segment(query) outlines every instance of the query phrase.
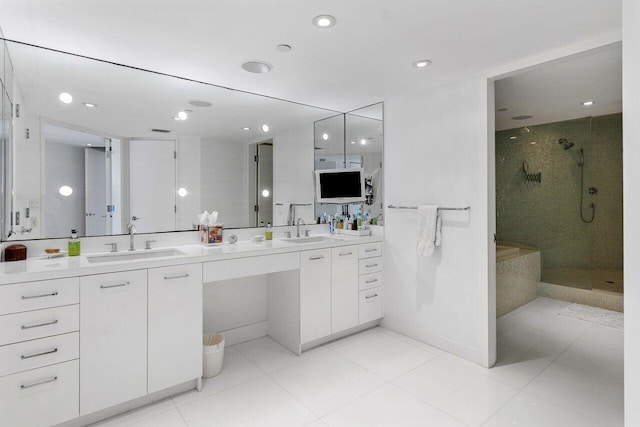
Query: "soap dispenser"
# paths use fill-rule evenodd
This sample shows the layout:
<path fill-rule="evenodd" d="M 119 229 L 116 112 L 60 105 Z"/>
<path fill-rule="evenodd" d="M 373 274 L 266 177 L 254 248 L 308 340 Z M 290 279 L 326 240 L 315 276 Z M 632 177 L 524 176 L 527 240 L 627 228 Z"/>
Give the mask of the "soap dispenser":
<path fill-rule="evenodd" d="M 267 227 L 265 231 L 265 240 L 272 240 L 273 234 L 271 226 L 271 223 L 267 223 Z"/>
<path fill-rule="evenodd" d="M 78 238 L 76 229 L 72 229 L 71 232 L 71 237 L 69 241 L 68 242 L 68 256 L 79 256 L 80 254 L 80 241 Z"/>

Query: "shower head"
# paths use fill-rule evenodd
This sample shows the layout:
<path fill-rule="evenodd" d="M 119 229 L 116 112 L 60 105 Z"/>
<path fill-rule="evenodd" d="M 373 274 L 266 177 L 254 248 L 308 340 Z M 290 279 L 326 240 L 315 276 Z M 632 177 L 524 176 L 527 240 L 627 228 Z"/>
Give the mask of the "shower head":
<path fill-rule="evenodd" d="M 574 145 L 574 143 L 573 142 L 569 142 L 567 138 L 560 138 L 558 141 L 559 144 L 563 145 L 564 150 L 567 150 L 573 147 Z"/>

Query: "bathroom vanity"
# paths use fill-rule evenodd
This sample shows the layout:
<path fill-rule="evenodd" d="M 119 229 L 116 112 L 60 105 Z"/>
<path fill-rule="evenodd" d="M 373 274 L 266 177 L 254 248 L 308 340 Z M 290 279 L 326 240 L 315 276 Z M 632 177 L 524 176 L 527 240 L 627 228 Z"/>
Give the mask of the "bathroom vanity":
<path fill-rule="evenodd" d="M 238 278 L 267 277 L 267 334 L 296 354 L 316 345 L 376 324 L 383 314 L 382 297 L 382 236 L 332 238 L 328 236 L 314 239 L 280 239 L 258 242 L 244 241 L 212 247 L 196 245 L 175 246 L 171 252 L 139 250 L 129 256 L 94 255 L 48 259 L 38 259 L 0 264 L 0 399 L 3 403 L 0 425 L 48 426 L 88 416 L 94 421 L 132 408 L 131 402 L 144 397 L 154 396 L 180 385 L 185 389 L 201 386 L 203 317 L 203 289 Z"/>

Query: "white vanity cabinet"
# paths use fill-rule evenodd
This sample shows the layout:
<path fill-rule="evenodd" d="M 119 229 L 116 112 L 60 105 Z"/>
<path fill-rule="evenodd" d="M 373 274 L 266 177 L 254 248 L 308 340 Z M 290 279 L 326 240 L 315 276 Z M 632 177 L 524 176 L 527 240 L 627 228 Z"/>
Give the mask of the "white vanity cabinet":
<path fill-rule="evenodd" d="M 337 333 L 348 329 L 357 326 L 359 322 L 358 313 L 358 288 L 359 284 L 358 277 L 358 268 L 359 250 L 358 245 L 347 246 L 332 248 L 331 259 L 331 333 Z"/>
<path fill-rule="evenodd" d="M 203 292 L 202 263 L 148 269 L 148 393 L 152 393 L 181 383 L 201 377 L 202 373 Z"/>
<path fill-rule="evenodd" d="M 323 249 L 302 251 L 300 255 L 300 340 L 302 344 L 330 335 L 332 329 L 331 310 L 332 312 L 331 281 L 331 248 Z"/>
<path fill-rule="evenodd" d="M 79 413 L 79 377 L 79 341 L 78 278 L 59 279 L 29 282 L 0 286 L 0 426 L 49 426 L 77 417 Z"/>
<path fill-rule="evenodd" d="M 383 267 L 382 246 L 380 242 L 374 242 L 360 245 L 359 250 L 359 294 L 358 298 L 359 302 L 359 324 L 366 323 L 383 317 L 383 294 L 382 271 Z"/>
<path fill-rule="evenodd" d="M 147 394 L 147 270 L 130 271 L 81 277 L 80 282 L 80 415 L 84 415 L 143 396 Z"/>

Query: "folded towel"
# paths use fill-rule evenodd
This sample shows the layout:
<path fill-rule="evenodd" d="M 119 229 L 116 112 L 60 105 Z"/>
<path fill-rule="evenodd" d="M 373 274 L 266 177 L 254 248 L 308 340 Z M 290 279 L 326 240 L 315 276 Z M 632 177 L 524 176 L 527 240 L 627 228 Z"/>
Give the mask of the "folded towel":
<path fill-rule="evenodd" d="M 441 235 L 441 220 L 438 214 L 438 210 L 437 206 L 419 206 L 417 212 L 417 253 L 421 256 L 430 256 L 433 254 L 435 247 L 440 245 Z"/>

